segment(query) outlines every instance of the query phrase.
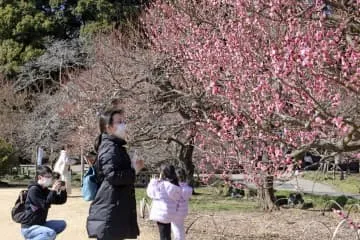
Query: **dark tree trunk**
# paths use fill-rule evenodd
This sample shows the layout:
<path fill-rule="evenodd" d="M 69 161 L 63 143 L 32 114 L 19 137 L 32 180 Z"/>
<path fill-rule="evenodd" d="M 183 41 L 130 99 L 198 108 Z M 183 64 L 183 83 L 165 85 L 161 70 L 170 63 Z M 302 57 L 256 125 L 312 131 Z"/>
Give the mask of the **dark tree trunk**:
<path fill-rule="evenodd" d="M 275 203 L 276 202 L 276 198 L 274 194 L 274 187 L 273 189 L 274 177 L 272 176 L 264 176 L 263 183 L 263 185 L 258 188 L 257 193 L 258 198 L 260 205 L 261 208 L 266 211 L 270 211 L 277 210 L 279 209 Z"/>
<path fill-rule="evenodd" d="M 187 175 L 187 179 L 190 186 L 194 189 L 195 185 L 194 176 L 195 171 L 195 167 L 193 163 L 193 154 L 194 150 L 193 141 L 191 140 L 188 145 L 184 145 L 180 153 L 179 158 L 185 169 Z"/>

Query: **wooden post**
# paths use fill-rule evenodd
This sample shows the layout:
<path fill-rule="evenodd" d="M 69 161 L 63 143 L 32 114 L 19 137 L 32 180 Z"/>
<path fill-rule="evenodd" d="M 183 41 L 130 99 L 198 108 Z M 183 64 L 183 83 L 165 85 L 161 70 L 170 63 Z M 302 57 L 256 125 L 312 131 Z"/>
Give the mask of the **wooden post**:
<path fill-rule="evenodd" d="M 84 168 L 84 161 L 83 150 L 83 146 L 81 145 L 80 153 L 81 163 L 81 187 L 83 184 Z"/>
<path fill-rule="evenodd" d="M 35 182 L 37 182 L 37 166 L 38 168 L 37 164 L 38 152 L 38 147 L 35 147 L 35 160 L 34 158 L 35 166 Z M 30 176 L 30 171 L 28 173 Z"/>
<path fill-rule="evenodd" d="M 80 156 L 81 160 L 80 158 L 81 164 L 81 180 L 80 178 L 81 184 L 81 188 L 83 183 L 84 169 L 84 164 L 83 143 L 83 133 L 82 135 L 84 127 L 82 126 L 78 126 L 79 132 L 78 132 L 80 140 Z"/>
<path fill-rule="evenodd" d="M 51 144 L 50 152 L 50 156 L 49 157 L 52 170 L 54 166 L 54 160 L 53 151 L 53 147 Z"/>

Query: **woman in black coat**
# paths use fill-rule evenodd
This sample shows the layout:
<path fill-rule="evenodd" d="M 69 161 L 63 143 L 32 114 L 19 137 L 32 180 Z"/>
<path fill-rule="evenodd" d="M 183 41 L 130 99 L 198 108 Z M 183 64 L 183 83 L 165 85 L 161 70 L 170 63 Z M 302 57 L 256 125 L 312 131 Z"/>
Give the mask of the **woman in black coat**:
<path fill-rule="evenodd" d="M 87 230 L 90 238 L 96 238 L 99 240 L 109 240 L 136 239 L 139 234 L 139 230 L 137 222 L 135 191 L 134 184 L 136 175 L 135 171 L 132 167 L 130 158 L 124 146 L 126 144 L 125 137 L 126 133 L 124 119 L 124 113 L 120 110 L 106 112 L 100 118 L 100 126 L 101 134 L 98 138 L 98 142 L 95 147 L 98 153 L 96 164 L 98 180 L 101 184 L 95 198 L 90 207 L 89 214 L 87 221 Z"/>

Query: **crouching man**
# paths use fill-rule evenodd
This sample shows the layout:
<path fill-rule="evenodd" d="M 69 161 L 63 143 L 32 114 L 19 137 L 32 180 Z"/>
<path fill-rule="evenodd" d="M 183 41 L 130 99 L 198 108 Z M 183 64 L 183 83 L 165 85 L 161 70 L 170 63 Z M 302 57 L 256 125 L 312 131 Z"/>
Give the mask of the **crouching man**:
<path fill-rule="evenodd" d="M 64 185 L 62 181 L 57 180 L 53 182 L 53 172 L 48 166 L 39 166 L 37 169 L 37 182 L 33 183 L 29 185 L 28 192 L 25 203 L 25 208 L 26 214 L 29 214 L 28 220 L 21 225 L 21 232 L 26 240 L 54 240 L 57 234 L 61 233 L 66 227 L 65 221 L 61 220 L 55 220 L 47 221 L 48 210 L 52 204 L 64 204 L 67 199 L 67 193 Z M 50 185 L 53 188 L 49 189 Z"/>

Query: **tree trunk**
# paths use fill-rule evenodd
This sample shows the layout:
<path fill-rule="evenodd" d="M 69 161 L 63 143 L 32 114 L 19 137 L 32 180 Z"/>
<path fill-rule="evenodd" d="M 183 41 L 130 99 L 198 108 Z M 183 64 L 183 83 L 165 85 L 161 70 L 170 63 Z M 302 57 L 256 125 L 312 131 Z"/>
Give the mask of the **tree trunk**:
<path fill-rule="evenodd" d="M 276 202 L 276 198 L 274 194 L 274 187 L 273 189 L 274 177 L 272 176 L 265 176 L 263 180 L 263 185 L 258 188 L 257 193 L 258 198 L 260 205 L 261 208 L 265 211 L 270 211 L 277 210 L 279 209 L 275 203 Z"/>
<path fill-rule="evenodd" d="M 194 147 L 191 140 L 190 143 L 184 146 L 181 151 L 180 154 L 180 161 L 182 162 L 186 172 L 189 185 L 194 189 L 195 185 L 194 176 L 195 171 L 195 167 L 192 160 L 193 160 L 192 155 L 193 157 Z"/>

